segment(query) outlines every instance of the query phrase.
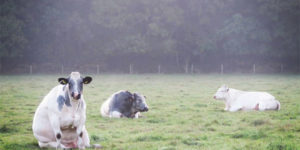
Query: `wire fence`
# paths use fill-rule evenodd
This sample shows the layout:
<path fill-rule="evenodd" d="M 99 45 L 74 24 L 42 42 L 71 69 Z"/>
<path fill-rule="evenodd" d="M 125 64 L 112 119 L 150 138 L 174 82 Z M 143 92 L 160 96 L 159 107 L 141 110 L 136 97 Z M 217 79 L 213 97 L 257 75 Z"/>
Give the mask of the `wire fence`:
<path fill-rule="evenodd" d="M 68 74 L 73 71 L 79 71 L 88 74 L 99 74 L 110 73 L 133 74 L 141 74 L 145 73 L 160 74 L 178 73 L 189 74 L 198 74 L 213 73 L 226 74 L 235 73 L 256 74 L 277 73 L 275 74 L 286 73 L 298 73 L 297 66 L 286 66 L 282 64 L 266 65 L 268 64 L 260 64 L 234 65 L 220 64 L 208 65 L 204 66 L 191 64 L 182 66 L 173 66 L 171 67 L 166 65 L 160 64 L 158 65 L 140 66 L 136 64 L 128 64 L 128 66 L 124 65 L 125 67 L 120 68 L 120 67 L 117 68 L 104 66 L 100 64 L 75 65 L 64 65 L 42 64 L 25 64 L 21 65 L 18 65 L 8 70 L 4 70 L 0 69 L 0 74 Z"/>

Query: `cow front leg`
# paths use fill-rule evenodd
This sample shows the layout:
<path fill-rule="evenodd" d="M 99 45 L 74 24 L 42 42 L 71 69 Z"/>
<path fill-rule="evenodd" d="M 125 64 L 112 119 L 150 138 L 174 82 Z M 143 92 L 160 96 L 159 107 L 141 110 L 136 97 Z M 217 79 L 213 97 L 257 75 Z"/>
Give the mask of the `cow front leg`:
<path fill-rule="evenodd" d="M 139 112 L 137 112 L 134 117 L 134 118 L 138 119 L 137 118 L 141 117 L 141 113 Z"/>
<path fill-rule="evenodd" d="M 228 103 L 225 103 L 225 107 L 224 110 L 227 111 L 229 110 L 230 106 Z"/>
<path fill-rule="evenodd" d="M 85 125 L 82 130 L 84 131 L 82 131 L 83 133 L 83 138 L 82 136 L 83 143 L 85 147 L 90 147 L 90 141 L 88 133 L 85 127 Z"/>
<path fill-rule="evenodd" d="M 117 111 L 114 111 L 110 113 L 109 117 L 112 118 L 121 118 L 122 116 L 122 114 L 121 113 Z"/>
<path fill-rule="evenodd" d="M 241 110 L 243 108 L 240 106 L 231 106 L 229 109 L 230 112 L 235 112 Z"/>
<path fill-rule="evenodd" d="M 52 127 L 56 140 L 56 149 L 63 148 L 61 144 L 62 133 L 60 128 L 60 124 L 58 115 L 52 114 L 47 115 L 49 116 L 50 123 Z"/>
<path fill-rule="evenodd" d="M 79 149 L 85 149 L 85 145 L 83 141 L 83 133 L 84 135 L 83 130 L 83 125 L 79 125 L 76 129 L 76 132 L 78 136 L 77 144 Z"/>

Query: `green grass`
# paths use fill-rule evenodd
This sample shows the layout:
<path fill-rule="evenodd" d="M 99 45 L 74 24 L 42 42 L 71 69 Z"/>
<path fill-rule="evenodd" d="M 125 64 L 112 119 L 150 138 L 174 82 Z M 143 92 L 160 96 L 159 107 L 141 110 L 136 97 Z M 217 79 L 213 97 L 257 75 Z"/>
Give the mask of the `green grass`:
<path fill-rule="evenodd" d="M 226 150 L 239 149 L 249 149 L 289 150 L 300 149 L 300 75 L 294 75 L 171 75 L 146 75 L 104 75 L 94 76 L 91 84 L 84 87 L 84 93 L 87 104 L 87 120 L 86 125 L 92 144 L 99 143 L 106 149 L 127 149 L 131 150 L 148 149 L 166 150 L 199 149 L 222 149 Z M 58 75 L 36 75 L 34 76 L 0 76 L 0 149 L 38 149 L 37 141 L 33 136 L 31 126 L 34 113 L 41 100 L 57 83 Z M 240 112 L 232 113 L 223 111 L 224 106 L 223 102 L 214 100 L 212 97 L 219 86 L 224 83 L 236 89 L 246 90 L 267 91 L 274 95 L 281 103 L 281 111 L 251 112 Z M 113 93 L 122 89 L 137 91 L 147 96 L 147 102 L 150 108 L 149 112 L 143 113 L 144 117 L 139 119 L 117 119 L 101 118 L 99 111 L 102 102 Z"/>

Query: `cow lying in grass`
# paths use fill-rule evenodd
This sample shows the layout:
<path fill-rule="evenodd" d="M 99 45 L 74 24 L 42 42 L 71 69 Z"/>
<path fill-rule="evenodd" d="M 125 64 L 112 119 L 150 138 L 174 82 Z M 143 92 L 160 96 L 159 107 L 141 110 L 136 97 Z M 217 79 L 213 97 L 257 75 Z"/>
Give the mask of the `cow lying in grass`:
<path fill-rule="evenodd" d="M 225 109 L 223 110 L 234 112 L 240 110 L 258 110 L 262 111 L 267 110 L 278 110 L 280 109 L 280 105 L 279 101 L 275 100 L 275 97 L 270 94 L 266 92 L 250 92 L 242 91 L 230 88 L 229 89 L 226 85 L 222 85 L 217 91 L 214 96 L 214 99 L 220 100 L 224 100 L 225 102 Z"/>
<path fill-rule="evenodd" d="M 145 100 L 145 96 L 142 95 L 137 93 L 133 93 L 126 91 L 120 91 L 113 94 L 102 104 L 100 112 L 103 117 L 118 118 L 124 117 L 131 118 L 139 118 L 140 112 L 143 112 L 148 111 L 148 107 Z"/>
<path fill-rule="evenodd" d="M 45 96 L 43 100 L 38 107 L 35 113 L 32 127 L 34 135 L 38 141 L 39 147 L 64 148 L 80 148 L 82 149 L 91 145 L 89 140 L 88 133 L 85 127 L 86 115 L 86 105 L 83 96 L 83 84 L 88 84 L 92 81 L 92 77 L 81 77 L 79 72 L 72 72 L 68 78 L 59 78 L 58 80 L 61 85 L 55 87 Z"/>

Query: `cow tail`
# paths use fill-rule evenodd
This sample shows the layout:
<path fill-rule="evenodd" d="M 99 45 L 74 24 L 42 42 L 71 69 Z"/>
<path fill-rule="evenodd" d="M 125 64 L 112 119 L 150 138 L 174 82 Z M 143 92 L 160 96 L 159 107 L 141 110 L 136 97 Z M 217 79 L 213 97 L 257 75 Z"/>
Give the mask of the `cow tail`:
<path fill-rule="evenodd" d="M 280 102 L 277 100 L 276 99 L 277 103 L 277 110 L 280 110 Z"/>

